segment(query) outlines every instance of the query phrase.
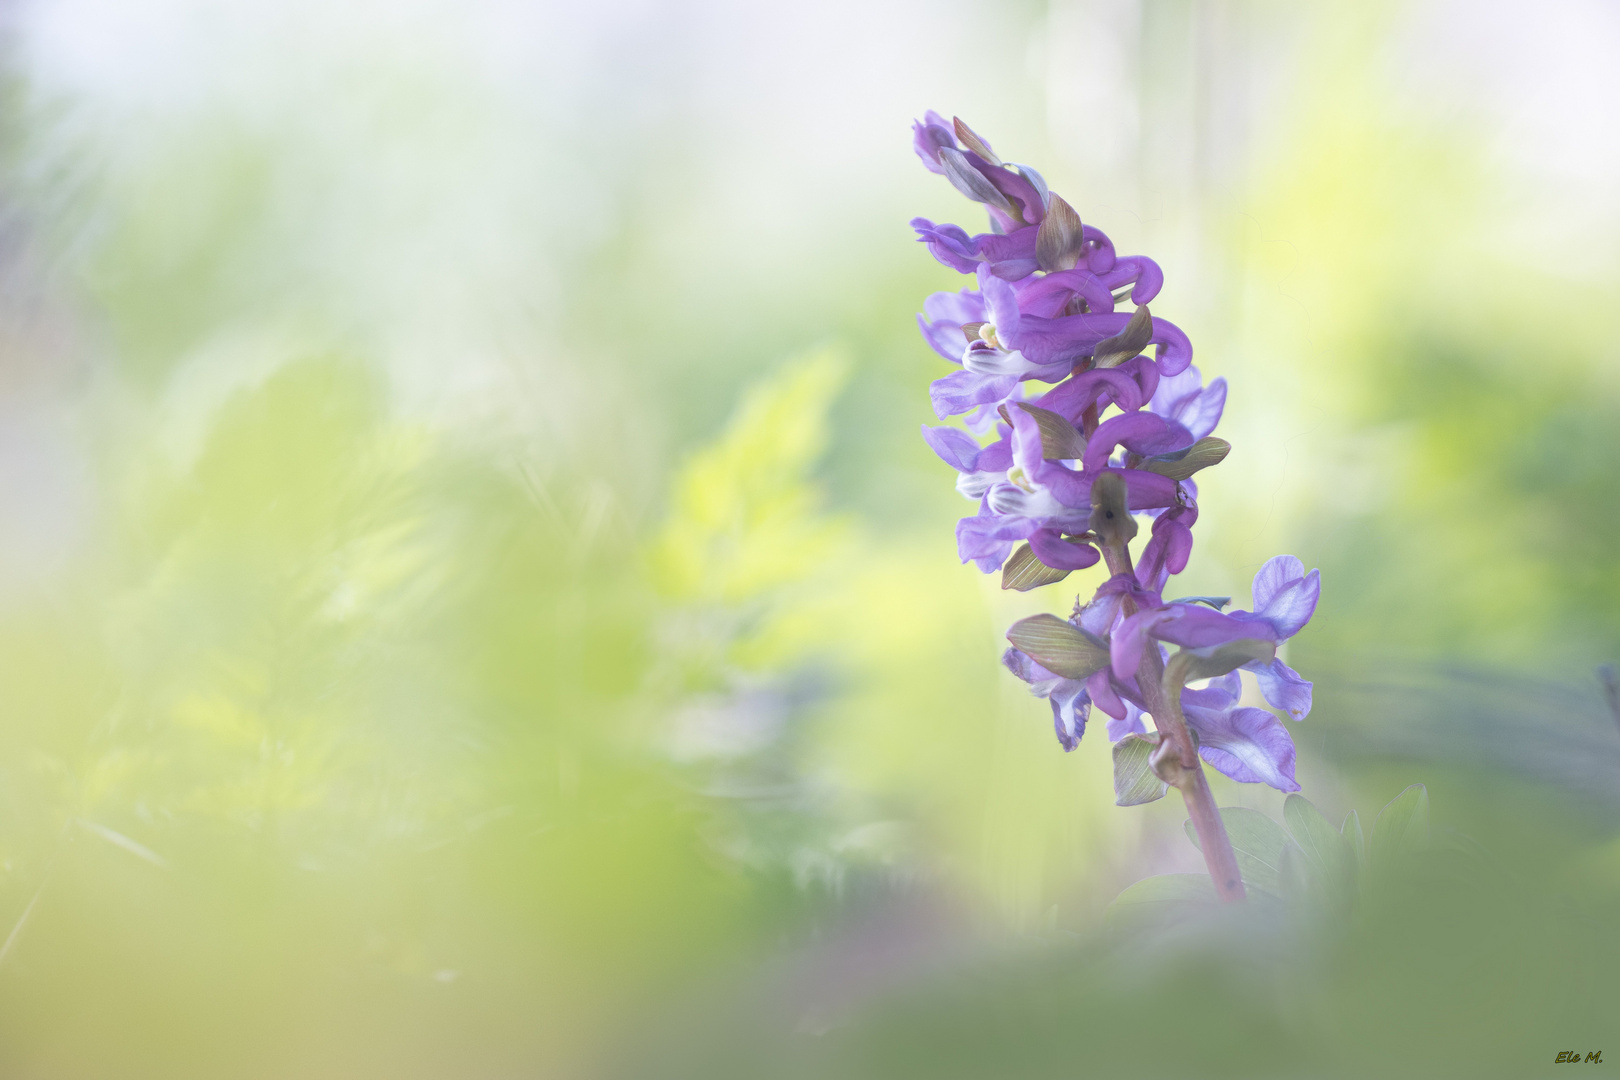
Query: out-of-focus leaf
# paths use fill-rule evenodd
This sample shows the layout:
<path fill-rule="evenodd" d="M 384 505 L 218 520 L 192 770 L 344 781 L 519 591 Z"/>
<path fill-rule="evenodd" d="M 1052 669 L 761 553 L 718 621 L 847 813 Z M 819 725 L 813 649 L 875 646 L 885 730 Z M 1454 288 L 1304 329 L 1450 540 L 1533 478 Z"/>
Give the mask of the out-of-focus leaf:
<path fill-rule="evenodd" d="M 1293 840 L 1305 856 L 1310 873 L 1320 880 L 1325 891 L 1339 902 L 1347 901 L 1352 894 L 1357 866 L 1356 858 L 1350 843 L 1310 801 L 1299 794 L 1290 794 L 1284 802 L 1284 821 Z"/>
<path fill-rule="evenodd" d="M 1044 613 L 1015 622 L 1006 635 L 1010 642 L 1052 672 L 1065 678 L 1084 679 L 1110 663 L 1109 647 L 1095 636 L 1053 615 Z"/>
<path fill-rule="evenodd" d="M 1018 407 L 1034 418 L 1040 431 L 1042 443 L 1042 456 L 1047 460 L 1064 460 L 1081 458 L 1085 450 L 1085 441 L 1074 425 L 1058 413 L 1026 403 L 1018 403 Z"/>
<path fill-rule="evenodd" d="M 793 364 L 750 390 L 720 438 L 692 455 L 677 475 L 671 515 L 649 549 L 649 559 L 656 585 L 670 599 L 735 603 L 751 599 L 802 576 L 805 568 L 824 562 L 845 536 L 845 524 L 822 513 L 810 474 L 827 441 L 828 409 L 848 377 L 849 359 L 837 350 L 826 350 Z"/>
<path fill-rule="evenodd" d="M 1211 436 L 1201 439 L 1188 449 L 1175 454 L 1158 456 L 1144 460 L 1137 468 L 1159 474 L 1178 481 L 1185 480 L 1201 470 L 1219 463 L 1227 456 L 1231 448 L 1228 441 Z"/>
<path fill-rule="evenodd" d="M 1241 807 L 1224 807 L 1219 811 L 1235 854 L 1245 885 L 1276 893 L 1278 889 L 1278 873 L 1282 852 L 1291 846 L 1289 838 L 1282 826 L 1258 811 Z M 1202 849 L 1194 826 L 1190 819 L 1184 823 L 1185 831 L 1196 848 Z"/>
<path fill-rule="evenodd" d="M 1124 329 L 1118 335 L 1105 339 L 1096 346 L 1094 352 L 1095 368 L 1107 368 L 1117 366 L 1141 353 L 1151 341 L 1153 331 L 1151 315 L 1147 304 L 1138 306 Z"/>
<path fill-rule="evenodd" d="M 1429 828 L 1429 803 L 1426 787 L 1422 784 L 1412 784 L 1383 808 L 1375 822 L 1369 842 L 1369 860 L 1375 864 L 1385 864 L 1420 850 L 1427 843 Z"/>
<path fill-rule="evenodd" d="M 1341 832 L 1350 844 L 1359 867 L 1364 869 L 1366 864 L 1366 847 L 1358 812 L 1352 808 L 1345 817 Z"/>
<path fill-rule="evenodd" d="M 1307 905 L 1317 898 L 1312 895 L 1307 857 L 1296 847 L 1290 845 L 1279 853 L 1277 879 L 1275 891 L 1292 905 Z"/>
<path fill-rule="evenodd" d="M 1049 567 L 1040 561 L 1027 542 L 1018 547 L 1003 566 L 1001 588 L 1007 590 L 1026 591 L 1062 580 L 1072 571 Z"/>
<path fill-rule="evenodd" d="M 1160 739 L 1157 733 L 1146 735 L 1132 733 L 1113 745 L 1114 783 L 1117 806 L 1128 806 L 1144 804 L 1162 798 L 1169 786 L 1154 773 L 1149 760 Z"/>
<path fill-rule="evenodd" d="M 1212 881 L 1207 874 L 1169 874 L 1147 878 L 1128 887 L 1108 907 L 1105 917 L 1110 926 L 1121 929 L 1146 926 L 1173 920 L 1213 908 L 1219 903 Z"/>

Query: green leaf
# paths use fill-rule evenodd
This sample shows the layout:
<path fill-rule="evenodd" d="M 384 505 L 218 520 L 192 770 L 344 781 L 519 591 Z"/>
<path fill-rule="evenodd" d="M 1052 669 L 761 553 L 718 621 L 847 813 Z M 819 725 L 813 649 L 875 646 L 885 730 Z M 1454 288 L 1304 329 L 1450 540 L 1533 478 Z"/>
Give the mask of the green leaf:
<path fill-rule="evenodd" d="M 1138 305 L 1126 326 L 1119 334 L 1101 341 L 1094 349 L 1095 368 L 1108 368 L 1117 366 L 1131 359 L 1143 351 L 1151 341 L 1153 330 L 1152 319 L 1147 304 Z"/>
<path fill-rule="evenodd" d="M 1108 907 L 1105 918 L 1109 925 L 1117 928 L 1136 927 L 1165 922 L 1214 908 L 1219 904 L 1213 883 L 1207 874 L 1170 874 L 1147 878 L 1128 887 Z"/>
<path fill-rule="evenodd" d="M 1143 470 L 1153 472 L 1177 481 L 1186 480 L 1199 471 L 1219 463 L 1227 456 L 1231 448 L 1227 441 L 1213 436 L 1203 438 L 1184 451 L 1153 457 L 1143 461 L 1138 467 Z"/>
<path fill-rule="evenodd" d="M 1417 851 L 1427 843 L 1429 828 L 1429 803 L 1426 786 L 1414 783 L 1383 808 L 1375 822 L 1369 842 L 1369 859 L 1375 863 L 1386 863 Z"/>
<path fill-rule="evenodd" d="M 1168 785 L 1155 774 L 1150 765 L 1150 758 L 1160 739 L 1158 732 L 1150 735 L 1129 734 L 1113 746 L 1115 805 L 1124 806 L 1139 805 L 1158 800 L 1166 793 Z"/>
<path fill-rule="evenodd" d="M 1219 809 L 1245 885 L 1276 893 L 1278 889 L 1278 873 L 1282 852 L 1290 846 L 1288 835 L 1281 826 L 1259 811 L 1241 807 L 1225 807 Z M 1185 831 L 1195 846 L 1202 850 L 1195 828 L 1189 818 L 1185 823 Z"/>
<path fill-rule="evenodd" d="M 1319 879 L 1329 895 L 1340 900 L 1347 900 L 1352 894 L 1357 866 L 1355 854 L 1349 842 L 1309 800 L 1297 794 L 1290 794 L 1284 802 L 1284 821 L 1292 838 L 1304 855 L 1312 875 Z"/>
<path fill-rule="evenodd" d="M 1049 567 L 1040 561 L 1028 544 L 1024 543 L 1016 549 L 1002 568 L 1001 588 L 1007 590 L 1028 591 L 1041 586 L 1059 581 L 1066 577 L 1071 571 Z"/>
<path fill-rule="evenodd" d="M 1031 404 L 1021 402 L 1016 405 L 1036 421 L 1042 439 L 1042 457 L 1047 460 L 1065 460 L 1082 458 L 1085 451 L 1085 441 L 1076 427 L 1060 414 Z"/>
<path fill-rule="evenodd" d="M 1110 663 L 1109 646 L 1095 636 L 1051 614 L 1041 614 L 1018 621 L 1008 631 L 1006 637 L 1015 646 L 1055 674 L 1068 679 L 1084 679 Z"/>
<path fill-rule="evenodd" d="M 1274 643 L 1258 639 L 1240 639 L 1226 643 L 1197 649 L 1181 649 L 1177 654 L 1188 658 L 1184 661 L 1187 681 L 1203 678 L 1212 678 L 1224 675 L 1249 662 L 1268 662 L 1275 657 L 1276 647 Z"/>
<path fill-rule="evenodd" d="M 1308 858 L 1299 848 L 1290 845 L 1281 852 L 1279 857 L 1276 892 L 1292 905 L 1306 904 L 1314 899 Z"/>
<path fill-rule="evenodd" d="M 1357 811 L 1352 808 L 1347 814 L 1340 832 L 1351 845 L 1358 867 L 1365 869 L 1366 855 L 1365 840 Z"/>

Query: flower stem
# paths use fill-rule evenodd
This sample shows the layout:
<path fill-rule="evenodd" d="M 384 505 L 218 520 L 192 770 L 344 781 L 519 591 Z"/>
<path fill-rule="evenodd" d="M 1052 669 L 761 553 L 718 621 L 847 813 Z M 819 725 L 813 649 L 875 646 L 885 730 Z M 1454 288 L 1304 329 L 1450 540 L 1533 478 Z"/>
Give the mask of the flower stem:
<path fill-rule="evenodd" d="M 1174 756 L 1166 779 L 1181 791 L 1218 897 L 1227 903 L 1247 899 L 1236 858 L 1181 709 L 1180 696 L 1188 674 L 1180 653 L 1166 666 L 1155 643 L 1145 649 L 1136 677 L 1154 722 Z M 1110 574 L 1135 573 L 1127 541 L 1116 536 L 1101 546 Z M 1135 604 L 1127 597 L 1124 603 L 1127 615 L 1135 612 Z"/>
<path fill-rule="evenodd" d="M 1156 726 L 1164 735 L 1177 759 L 1169 771 L 1171 780 L 1182 793 L 1218 896 L 1225 902 L 1243 901 L 1246 893 L 1231 844 L 1201 765 L 1181 708 L 1180 697 L 1187 678 L 1187 653 L 1178 653 L 1164 666 L 1161 678 L 1157 678 L 1161 662 L 1156 648 L 1148 648 L 1138 678 L 1140 687 L 1157 686 L 1157 701 L 1151 693 L 1146 694 Z"/>

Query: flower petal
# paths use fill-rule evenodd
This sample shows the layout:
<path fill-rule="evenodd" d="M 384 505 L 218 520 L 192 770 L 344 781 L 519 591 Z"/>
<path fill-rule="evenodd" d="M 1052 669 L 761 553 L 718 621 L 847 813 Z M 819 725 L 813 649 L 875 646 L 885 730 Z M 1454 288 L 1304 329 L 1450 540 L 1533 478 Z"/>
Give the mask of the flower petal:
<path fill-rule="evenodd" d="M 1013 394 L 1019 381 L 1018 375 L 988 376 L 965 370 L 959 370 L 934 381 L 930 386 L 929 392 L 935 415 L 941 419 L 967 412 L 980 405 L 999 402 Z"/>
<path fill-rule="evenodd" d="M 1114 689 L 1109 677 L 1109 668 L 1105 666 L 1086 680 L 1086 688 L 1091 699 L 1100 710 L 1112 717 L 1121 718 L 1126 717 L 1126 706 Z"/>
<path fill-rule="evenodd" d="M 1062 539 L 1061 529 L 1047 527 L 1039 529 L 1029 537 L 1029 541 L 1032 551 L 1043 564 L 1054 569 L 1074 571 L 1087 568 L 1099 562 L 1100 555 L 1096 548 L 1089 544 L 1072 542 Z"/>
<path fill-rule="evenodd" d="M 1254 672 L 1262 694 L 1270 705 L 1285 712 L 1295 720 L 1303 719 L 1308 715 L 1312 705 L 1312 683 L 1304 679 L 1280 659 L 1274 659 L 1268 664 L 1245 665 L 1246 669 Z"/>
<path fill-rule="evenodd" d="M 1119 718 L 1111 717 L 1107 724 L 1107 731 L 1110 742 L 1116 742 L 1130 734 L 1146 734 L 1147 730 L 1143 719 L 1144 713 L 1133 704 L 1125 702 L 1125 716 Z"/>
<path fill-rule="evenodd" d="M 1266 583 L 1268 594 L 1267 601 L 1262 604 L 1257 600 L 1256 615 L 1269 621 L 1276 629 L 1279 640 L 1285 640 L 1297 633 L 1308 623 L 1318 603 L 1320 594 L 1320 572 L 1314 569 L 1308 574 L 1288 581 L 1277 588 L 1271 589 L 1271 581 Z M 1297 568 L 1299 561 L 1290 556 L 1279 556 L 1278 559 L 1290 559 Z M 1255 587 L 1257 593 L 1262 588 L 1258 575 Z M 1273 558 L 1266 567 L 1277 561 Z"/>
<path fill-rule="evenodd" d="M 965 432 L 957 428 L 947 426 L 933 427 L 922 425 L 922 434 L 925 440 L 940 458 L 960 472 L 972 473 L 978 471 L 977 462 L 981 455 L 981 448 L 978 442 Z"/>
<path fill-rule="evenodd" d="M 1062 679 L 1048 696 L 1052 708 L 1056 735 L 1066 753 L 1077 748 L 1085 730 L 1092 702 L 1086 692 L 1084 683 Z"/>
<path fill-rule="evenodd" d="M 1116 446 L 1123 446 L 1132 452 L 1147 456 L 1172 452 L 1191 445 L 1194 440 L 1186 428 L 1155 413 L 1139 411 L 1113 417 L 1099 425 L 1087 442 L 1083 463 L 1084 470 L 1089 473 L 1105 468 Z"/>
<path fill-rule="evenodd" d="M 1199 753 L 1211 766 L 1234 780 L 1250 783 L 1265 783 L 1284 792 L 1298 791 L 1300 787 L 1295 778 L 1296 751 L 1292 740 L 1283 724 L 1270 711 L 1254 708 L 1215 710 L 1183 705 L 1187 721 L 1200 738 Z"/>

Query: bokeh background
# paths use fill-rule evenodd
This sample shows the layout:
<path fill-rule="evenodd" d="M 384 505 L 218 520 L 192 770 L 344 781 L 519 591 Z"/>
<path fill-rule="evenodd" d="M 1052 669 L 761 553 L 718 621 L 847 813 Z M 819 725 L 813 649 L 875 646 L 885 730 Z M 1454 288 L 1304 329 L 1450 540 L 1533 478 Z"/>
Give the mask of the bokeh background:
<path fill-rule="evenodd" d="M 19 1078 L 834 1077 L 1543 1075 L 1560 1050 L 1598 1051 L 1615 1027 L 1614 929 L 1620 906 L 1620 733 L 1592 670 L 1620 652 L 1620 12 L 1613 4 L 1266 0 L 818 0 L 814 3 L 201 0 L 13 0 L 3 8 L 0 265 L 0 1075 Z M 912 215 L 979 226 L 974 209 L 912 156 L 909 121 L 930 107 L 961 115 L 1008 157 L 1029 163 L 1124 251 L 1154 256 L 1168 277 L 1156 310 L 1189 332 L 1206 378 L 1228 378 L 1230 458 L 1202 484 L 1200 533 L 1183 592 L 1246 596 L 1254 569 L 1280 551 L 1323 569 L 1323 604 L 1288 659 L 1316 684 L 1316 711 L 1294 730 L 1305 793 L 1335 821 L 1425 782 L 1437 829 L 1477 840 L 1495 862 L 1465 888 L 1429 884 L 1319 954 L 1233 930 L 1246 945 L 1168 977 L 1122 976 L 1105 906 L 1144 875 L 1200 869 L 1175 801 L 1116 809 L 1104 734 L 1063 755 L 1045 707 L 996 664 L 1006 624 L 1091 591 L 1097 571 L 1024 595 L 957 563 L 952 522 L 970 509 L 916 433 L 943 365 L 915 333 L 923 297 L 966 284 L 910 240 Z M 1219 801 L 1280 815 L 1279 793 L 1215 779 Z"/>

